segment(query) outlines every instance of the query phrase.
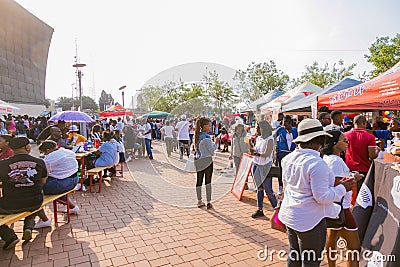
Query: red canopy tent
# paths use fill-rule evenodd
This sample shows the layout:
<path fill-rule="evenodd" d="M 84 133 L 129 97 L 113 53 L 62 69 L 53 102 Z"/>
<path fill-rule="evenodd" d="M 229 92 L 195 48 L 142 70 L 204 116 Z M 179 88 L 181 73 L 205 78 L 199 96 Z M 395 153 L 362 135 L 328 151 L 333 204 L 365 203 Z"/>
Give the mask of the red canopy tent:
<path fill-rule="evenodd" d="M 111 106 L 110 108 L 105 111 L 99 113 L 99 116 L 102 117 L 110 117 L 127 116 L 133 116 L 134 113 L 132 111 L 128 111 L 122 106 L 118 104 Z"/>
<path fill-rule="evenodd" d="M 326 106 L 331 110 L 400 110 L 400 61 L 396 65 L 381 75 L 367 82 L 352 87 L 328 94 L 318 96 L 318 108 L 322 106 Z"/>

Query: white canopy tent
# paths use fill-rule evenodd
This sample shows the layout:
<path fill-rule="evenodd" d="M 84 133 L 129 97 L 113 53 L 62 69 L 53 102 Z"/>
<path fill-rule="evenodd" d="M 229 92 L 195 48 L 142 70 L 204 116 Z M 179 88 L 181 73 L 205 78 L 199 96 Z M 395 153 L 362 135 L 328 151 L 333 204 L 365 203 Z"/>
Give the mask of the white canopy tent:
<path fill-rule="evenodd" d="M 311 83 L 307 81 L 302 84 L 292 89 L 280 96 L 276 98 L 272 101 L 260 107 L 262 113 L 265 113 L 269 111 L 274 111 L 272 112 L 280 111 L 285 106 L 291 103 L 298 101 L 300 101 L 308 96 L 322 91 L 323 89 L 322 88 Z"/>
<path fill-rule="evenodd" d="M 14 106 L 2 100 L 0 100 L 0 114 L 6 114 L 15 113 L 19 111 L 21 109 L 19 108 Z"/>
<path fill-rule="evenodd" d="M 335 84 L 324 89 L 318 92 L 308 95 L 308 96 L 297 101 L 292 101 L 291 103 L 283 105 L 282 108 L 282 112 L 295 111 L 305 111 L 310 112 L 313 101 L 317 98 L 317 96 L 333 92 L 354 86 L 361 83 L 361 81 L 356 80 L 349 78 L 345 78 Z"/>

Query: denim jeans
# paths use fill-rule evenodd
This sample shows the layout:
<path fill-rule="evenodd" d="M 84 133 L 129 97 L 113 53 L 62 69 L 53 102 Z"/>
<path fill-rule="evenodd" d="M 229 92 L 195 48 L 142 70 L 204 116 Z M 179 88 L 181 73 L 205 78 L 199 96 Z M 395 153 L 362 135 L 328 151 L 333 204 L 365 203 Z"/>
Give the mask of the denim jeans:
<path fill-rule="evenodd" d="M 145 138 L 145 143 L 147 154 L 149 157 L 152 157 L 151 143 L 151 139 L 149 139 Z"/>
<path fill-rule="evenodd" d="M 288 267 L 316 267 L 320 265 L 322 258 L 322 252 L 323 252 L 326 240 L 326 222 L 323 218 L 314 228 L 308 231 L 304 232 L 300 232 L 287 227 L 289 245 L 290 249 L 288 256 Z"/>
<path fill-rule="evenodd" d="M 72 190 L 77 184 L 79 180 L 78 176 L 73 177 L 75 178 L 71 178 L 57 179 L 52 177 L 48 177 L 45 184 L 43 186 L 43 191 L 45 195 L 52 195 L 59 194 Z M 61 200 L 66 201 L 66 196 L 64 196 L 60 198 Z M 44 214 L 44 210 L 42 209 L 37 213 L 42 214 Z"/>
<path fill-rule="evenodd" d="M 267 178 L 266 176 L 261 178 L 262 182 L 259 186 L 258 184 L 257 193 L 257 205 L 259 210 L 262 210 L 263 208 L 264 190 L 270 202 L 272 207 L 275 208 L 277 205 L 277 200 L 273 191 L 272 186 L 272 178 Z M 261 172 L 255 171 L 258 169 L 256 168 L 261 168 L 265 166 L 260 166 L 256 164 L 253 164 L 253 176 L 260 175 Z M 255 176 L 255 179 L 257 182 L 256 178 Z"/>
<path fill-rule="evenodd" d="M 43 186 L 43 191 L 45 195 L 51 195 L 60 194 L 68 191 L 74 189 L 77 184 L 79 180 L 79 179 L 78 175 L 73 178 L 57 179 L 52 177 L 48 177 L 45 184 Z M 61 199 L 65 201 L 66 197 L 64 195 Z"/>

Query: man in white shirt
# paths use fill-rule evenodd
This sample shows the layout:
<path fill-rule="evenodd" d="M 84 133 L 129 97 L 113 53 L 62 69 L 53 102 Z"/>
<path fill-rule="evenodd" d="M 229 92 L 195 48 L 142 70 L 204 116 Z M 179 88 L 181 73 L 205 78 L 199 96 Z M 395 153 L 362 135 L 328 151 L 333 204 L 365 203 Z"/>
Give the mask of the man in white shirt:
<path fill-rule="evenodd" d="M 190 140 L 189 131 L 189 127 L 190 123 L 186 120 L 186 116 L 184 113 L 181 117 L 181 121 L 179 121 L 175 127 L 175 129 L 178 133 L 177 138 L 179 145 L 180 155 L 180 159 L 183 159 L 183 154 L 185 150 L 187 153 L 188 158 L 190 154 L 190 148 L 189 144 Z"/>
<path fill-rule="evenodd" d="M 272 129 L 274 130 L 280 127 L 280 126 L 284 126 L 283 125 L 284 114 L 283 113 L 279 113 L 278 116 L 278 117 L 277 121 L 274 121 L 271 125 Z"/>
<path fill-rule="evenodd" d="M 147 153 L 150 160 L 154 159 L 153 158 L 151 147 L 152 134 L 152 129 L 150 123 L 150 118 L 149 120 L 148 118 L 147 123 L 145 123 L 145 134 L 144 132 L 145 144 Z"/>
<path fill-rule="evenodd" d="M 117 129 L 121 134 L 124 126 L 124 124 L 122 120 L 121 117 L 118 117 L 117 122 Z"/>

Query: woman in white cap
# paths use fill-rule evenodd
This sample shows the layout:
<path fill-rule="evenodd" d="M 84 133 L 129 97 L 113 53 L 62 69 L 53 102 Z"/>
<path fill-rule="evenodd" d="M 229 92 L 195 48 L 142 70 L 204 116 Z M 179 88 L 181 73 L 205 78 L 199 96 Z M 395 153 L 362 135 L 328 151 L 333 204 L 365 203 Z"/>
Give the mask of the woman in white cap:
<path fill-rule="evenodd" d="M 288 260 L 288 266 L 319 266 L 326 239 L 326 222 L 325 218 L 336 218 L 340 211 L 341 207 L 333 202 L 340 202 L 346 191 L 350 191 L 355 184 L 354 179 L 342 180 L 336 187 L 334 174 L 320 156 L 320 150 L 325 142 L 325 136 L 332 136 L 323 131 L 321 123 L 315 119 L 306 119 L 301 121 L 298 127 L 298 137 L 293 141 L 299 146 L 296 150 L 285 157 L 282 161 L 282 172 L 284 187 L 284 195 L 278 216 L 279 220 L 286 225 L 287 229 L 290 250 Z"/>

